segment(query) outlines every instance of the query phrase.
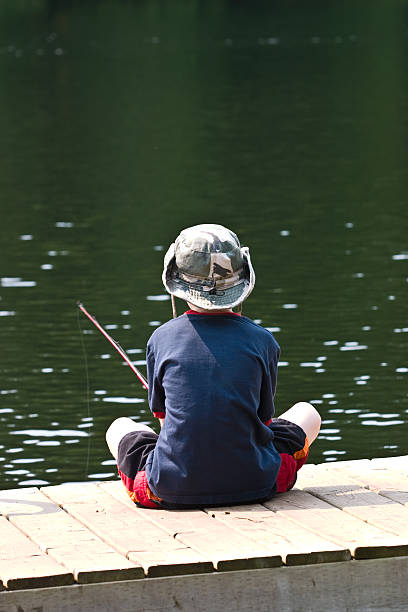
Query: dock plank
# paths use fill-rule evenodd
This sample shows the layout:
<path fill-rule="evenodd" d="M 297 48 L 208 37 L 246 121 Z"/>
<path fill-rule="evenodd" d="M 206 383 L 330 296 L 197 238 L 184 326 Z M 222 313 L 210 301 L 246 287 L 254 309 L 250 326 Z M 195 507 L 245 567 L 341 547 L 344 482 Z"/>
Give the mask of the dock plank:
<path fill-rule="evenodd" d="M 370 463 L 371 463 L 372 467 L 389 467 L 393 469 L 403 470 L 406 474 L 408 471 L 408 454 L 403 456 L 399 456 L 382 458 L 377 458 L 371 459 Z"/>
<path fill-rule="evenodd" d="M 96 484 L 90 483 L 54 486 L 41 488 L 43 492 L 56 503 L 62 506 L 66 511 L 100 538 L 130 560 L 141 565 L 147 576 L 161 576 L 207 572 L 215 570 L 211 560 L 184 544 L 170 536 L 166 531 L 156 526 L 144 516 L 137 512 L 134 504 L 130 507 L 116 499 Z"/>
<path fill-rule="evenodd" d="M 338 473 L 343 472 L 350 478 L 362 486 L 403 505 L 408 506 L 408 471 L 394 468 L 395 464 L 394 462 L 388 464 L 370 465 L 365 469 L 357 471 L 350 471 L 347 465 L 342 465 L 336 466 L 334 463 L 333 467 Z"/>
<path fill-rule="evenodd" d="M 181 576 L 109 583 L 82 585 L 54 588 L 4 592 L 0 593 L 0 612 L 136 612 L 329 612 L 406 612 L 408 597 L 408 557 L 385 559 L 367 560 L 304 566 L 230 572 L 215 572 L 190 576 Z"/>
<path fill-rule="evenodd" d="M 22 488 L 0 492 L 0 513 L 28 537 L 53 559 L 67 568 L 73 575 L 76 581 L 80 583 L 142 578 L 144 574 L 142 567 L 131 562 L 93 534 L 79 522 L 62 510 L 59 506 L 52 502 L 36 488 Z"/>
<path fill-rule="evenodd" d="M 0 578 L 3 584 L 8 590 L 21 589 L 27 589 L 74 584 L 73 574 L 53 560 L 4 517 L 0 517 Z"/>
<path fill-rule="evenodd" d="M 324 539 L 317 534 L 305 529 L 300 525 L 290 521 L 285 516 L 276 514 L 261 504 L 252 504 L 240 506 L 209 508 L 205 509 L 208 514 L 244 535 L 259 542 L 263 543 L 272 550 L 279 550 L 285 565 L 303 565 L 308 564 L 350 560 L 350 553 L 348 549 Z"/>
<path fill-rule="evenodd" d="M 350 550 L 352 556 L 356 559 L 366 559 L 382 557 L 400 556 L 408 554 L 408 540 L 384 531 L 366 523 L 344 512 L 325 501 L 309 493 L 296 488 L 282 495 L 279 495 L 264 503 L 266 507 L 324 538 Z"/>
<path fill-rule="evenodd" d="M 297 486 L 336 507 L 346 513 L 387 532 L 393 533 L 408 542 L 408 508 L 387 498 L 365 488 L 354 481 L 351 474 L 336 470 L 318 469 L 309 475 L 303 475 L 298 481 Z"/>
<path fill-rule="evenodd" d="M 383 459 L 307 465 L 300 471 L 296 488 L 264 503 L 181 511 L 139 508 L 129 499 L 120 481 L 89 483 L 0 491 L 0 612 L 7 604 L 33 609 L 33 592 L 55 591 L 55 603 L 60 593 L 89 593 L 88 606 L 94 594 L 105 588 L 104 593 L 122 592 L 122 587 L 135 585 L 133 593 L 144 593 L 148 583 L 168 584 L 168 597 L 160 609 L 178 609 L 178 602 L 172 600 L 172 587 L 178 579 L 211 585 L 215 576 L 225 576 L 225 585 L 230 584 L 228 576 L 241 576 L 235 584 L 246 583 L 246 576 L 268 573 L 268 579 L 293 585 L 298 570 L 309 586 L 323 570 L 333 578 L 343 576 L 338 586 L 343 592 L 349 588 L 345 576 L 354 576 L 358 568 L 367 567 L 367 576 L 392 567 L 401 572 L 408 558 L 408 475 L 406 458 L 396 458 L 391 461 Z M 354 593 L 362 603 L 361 610 L 373 610 L 372 605 L 364 608 L 364 597 L 360 597 L 361 580 L 354 583 Z M 122 609 L 123 597 L 101 609 Z M 238 609 L 239 591 L 230 598 L 232 609 Z M 249 588 L 243 611 L 254 597 Z M 212 593 L 206 600 L 205 609 L 212 609 Z M 378 603 L 379 589 L 374 597 L 369 593 L 370 601 Z M 392 597 L 400 582 L 393 580 Z M 393 596 L 387 609 L 395 609 Z M 319 571 L 313 570 L 313 563 L 319 563 Z M 129 611 L 134 603 L 129 599 Z M 253 608 L 260 609 L 257 600 Z M 14 597 L 20 592 L 23 599 Z"/>
<path fill-rule="evenodd" d="M 256 569 L 268 567 L 276 567 L 282 564 L 282 556 L 263 543 L 254 541 L 241 534 L 239 534 L 228 526 L 215 520 L 202 510 L 152 510 L 134 507 L 136 512 L 167 532 L 170 536 L 197 551 L 211 560 L 218 571 L 228 571 L 240 569 Z M 104 484 L 104 489 L 124 503 L 128 504 L 121 482 Z"/>

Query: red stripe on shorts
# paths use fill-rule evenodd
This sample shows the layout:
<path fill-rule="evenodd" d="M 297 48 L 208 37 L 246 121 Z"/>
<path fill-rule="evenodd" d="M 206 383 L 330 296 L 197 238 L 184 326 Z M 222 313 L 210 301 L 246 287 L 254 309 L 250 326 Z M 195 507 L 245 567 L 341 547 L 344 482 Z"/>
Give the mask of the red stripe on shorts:
<path fill-rule="evenodd" d="M 137 473 L 134 480 L 127 476 L 118 469 L 120 477 L 125 487 L 126 491 L 133 502 L 138 503 L 144 507 L 151 508 L 158 508 L 161 500 L 152 493 L 148 485 L 146 474 L 144 470 Z"/>
<path fill-rule="evenodd" d="M 297 471 L 303 466 L 307 459 L 309 452 L 309 444 L 306 436 L 304 448 L 296 452 L 293 456 L 289 454 L 285 453 L 280 454 L 281 460 L 281 464 L 277 479 L 277 493 L 281 493 L 289 490 L 294 486 L 296 479 Z"/>

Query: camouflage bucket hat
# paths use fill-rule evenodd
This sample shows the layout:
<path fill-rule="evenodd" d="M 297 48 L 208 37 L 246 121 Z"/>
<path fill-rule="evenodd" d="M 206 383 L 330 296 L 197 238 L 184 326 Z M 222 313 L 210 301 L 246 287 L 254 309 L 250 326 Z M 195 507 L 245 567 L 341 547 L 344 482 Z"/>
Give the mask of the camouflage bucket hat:
<path fill-rule="evenodd" d="M 248 247 L 240 247 L 240 242 L 234 233 L 221 225 L 211 224 L 204 224 L 191 227 L 182 231 L 175 241 L 169 248 L 164 259 L 164 268 L 162 278 L 166 290 L 171 294 L 204 309 L 212 310 L 230 308 L 236 306 L 245 300 L 253 289 L 255 282 L 255 275 L 251 262 Z"/>

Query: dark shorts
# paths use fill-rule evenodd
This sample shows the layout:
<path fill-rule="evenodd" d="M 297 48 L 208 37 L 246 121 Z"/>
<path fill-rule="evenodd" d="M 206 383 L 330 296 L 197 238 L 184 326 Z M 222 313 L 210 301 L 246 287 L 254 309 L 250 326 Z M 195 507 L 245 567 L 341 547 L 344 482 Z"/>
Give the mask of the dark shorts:
<path fill-rule="evenodd" d="M 158 435 L 152 431 L 135 431 L 127 434 L 121 439 L 118 449 L 118 472 L 129 496 L 136 503 L 144 507 L 156 508 L 169 506 L 151 492 L 147 481 L 145 469 L 147 458 L 156 445 Z M 298 425 L 286 420 L 278 418 L 273 420 L 268 426 L 274 433 L 274 444 L 281 457 L 281 464 L 276 483 L 276 492 L 280 493 L 290 490 L 296 482 L 297 472 L 307 460 L 309 449 L 308 441 L 305 432 Z"/>

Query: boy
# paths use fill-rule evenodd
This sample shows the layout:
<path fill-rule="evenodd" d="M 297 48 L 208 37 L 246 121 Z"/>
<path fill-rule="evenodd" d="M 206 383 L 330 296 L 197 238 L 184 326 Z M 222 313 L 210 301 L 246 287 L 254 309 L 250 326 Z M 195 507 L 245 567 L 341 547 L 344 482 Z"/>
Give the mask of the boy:
<path fill-rule="evenodd" d="M 118 471 L 129 495 L 134 502 L 145 507 L 183 508 L 258 502 L 291 488 L 296 480 L 296 472 L 306 461 L 309 445 L 319 433 L 321 419 L 314 407 L 306 402 L 298 403 L 277 419 L 273 419 L 279 347 L 272 334 L 246 317 L 233 311 L 234 306 L 239 308 L 254 288 L 255 278 L 248 248 L 242 247 L 235 233 L 220 225 L 204 224 L 185 229 L 170 247 L 164 259 L 163 283 L 169 293 L 186 301 L 190 309 L 156 329 L 147 344 L 148 397 L 150 408 L 162 425 L 159 437 L 150 427 L 121 417 L 112 423 L 106 434 L 109 449 L 118 462 Z"/>

